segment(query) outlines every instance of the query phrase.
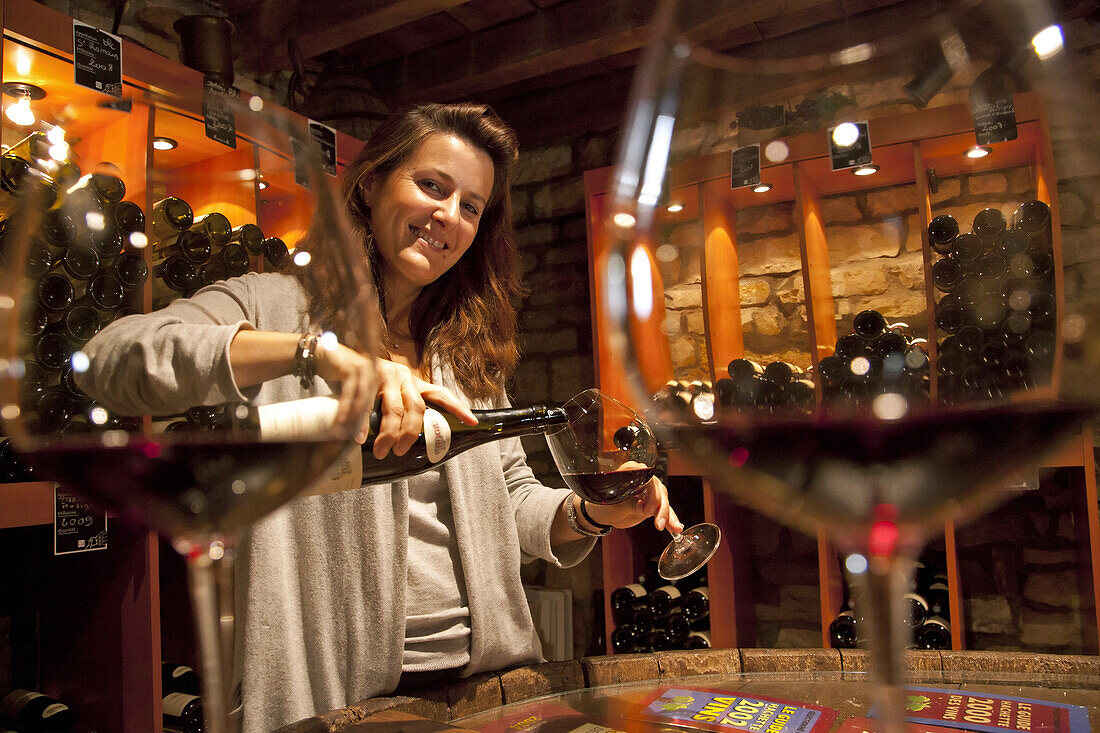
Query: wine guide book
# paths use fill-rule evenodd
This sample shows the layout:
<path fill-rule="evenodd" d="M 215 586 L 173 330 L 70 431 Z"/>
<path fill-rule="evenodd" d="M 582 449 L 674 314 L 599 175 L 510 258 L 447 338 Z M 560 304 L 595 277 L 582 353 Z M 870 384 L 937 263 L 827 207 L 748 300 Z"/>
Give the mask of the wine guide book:
<path fill-rule="evenodd" d="M 829 733 L 838 718 L 837 710 L 812 704 L 760 695 L 745 695 L 719 689 L 660 686 L 638 703 L 619 705 L 612 699 L 603 720 L 594 720 L 574 709 L 551 703 L 534 703 L 518 707 L 515 712 L 478 729 L 483 733 L 510 733 L 514 731 L 566 731 L 570 733 L 621 733 L 625 731 L 679 729 L 751 731 L 757 733 Z M 1090 733 L 1088 711 L 1082 706 L 1002 695 L 969 692 L 965 690 L 922 687 L 910 687 L 906 698 L 908 733 L 957 733 L 964 731 L 999 733 Z M 845 718 L 835 729 L 836 733 L 874 733 L 876 710 L 873 706 L 866 717 Z"/>

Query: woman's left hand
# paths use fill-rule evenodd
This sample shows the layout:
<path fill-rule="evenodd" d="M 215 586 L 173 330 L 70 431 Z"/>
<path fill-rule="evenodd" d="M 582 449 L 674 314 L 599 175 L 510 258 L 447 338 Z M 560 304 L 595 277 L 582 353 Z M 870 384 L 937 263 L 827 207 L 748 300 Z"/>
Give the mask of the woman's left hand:
<path fill-rule="evenodd" d="M 685 528 L 669 504 L 667 488 L 655 475 L 647 483 L 638 497 L 620 503 L 607 505 L 586 502 L 585 509 L 593 520 L 621 529 L 632 527 L 652 516 L 656 530 L 668 529 L 672 533 L 679 533 Z M 644 466 L 627 462 L 619 470 Z"/>

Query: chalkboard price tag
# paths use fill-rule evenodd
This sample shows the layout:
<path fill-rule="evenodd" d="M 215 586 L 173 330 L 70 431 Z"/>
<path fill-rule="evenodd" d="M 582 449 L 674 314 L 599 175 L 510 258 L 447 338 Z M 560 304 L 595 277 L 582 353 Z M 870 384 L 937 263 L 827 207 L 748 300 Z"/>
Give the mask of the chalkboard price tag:
<path fill-rule="evenodd" d="M 205 132 L 207 137 L 236 150 L 236 141 L 235 118 L 232 108 L 227 100 L 231 97 L 239 99 L 239 91 L 234 87 L 224 85 L 208 77 L 204 81 L 204 90 L 202 107 L 205 125 Z"/>
<path fill-rule="evenodd" d="M 55 488 L 54 554 L 58 555 L 107 549 L 107 515 L 105 510 L 98 510 L 78 496 L 59 488 Z"/>
<path fill-rule="evenodd" d="M 734 149 L 731 154 L 731 189 L 758 185 L 761 180 L 760 148 L 759 144 L 755 144 Z"/>
<path fill-rule="evenodd" d="M 976 85 L 971 89 L 970 100 L 971 111 L 975 124 L 975 136 L 978 145 L 986 145 L 1013 140 L 1018 136 L 1017 123 L 1012 96 L 994 83 L 983 88 Z"/>
<path fill-rule="evenodd" d="M 75 20 L 73 24 L 74 80 L 75 84 L 101 92 L 117 98 L 122 97 L 122 86 L 121 37 Z"/>
<path fill-rule="evenodd" d="M 831 163 L 831 167 L 834 171 L 868 164 L 872 163 L 872 153 L 869 135 L 869 127 L 866 121 L 847 123 L 852 124 L 858 129 L 858 135 L 855 141 L 849 145 L 841 145 L 836 142 L 833 134 L 836 127 L 829 128 L 827 132 Z"/>
<path fill-rule="evenodd" d="M 308 126 L 311 137 L 319 147 L 322 169 L 329 175 L 335 177 L 337 173 L 337 137 L 335 129 L 309 119 Z"/>

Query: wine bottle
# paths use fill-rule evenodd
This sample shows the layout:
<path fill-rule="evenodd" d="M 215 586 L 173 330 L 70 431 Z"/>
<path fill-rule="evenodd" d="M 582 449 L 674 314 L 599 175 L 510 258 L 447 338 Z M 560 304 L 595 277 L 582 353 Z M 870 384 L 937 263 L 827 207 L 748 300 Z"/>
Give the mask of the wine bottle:
<path fill-rule="evenodd" d="M 993 208 L 985 208 L 974 216 L 972 231 L 984 242 L 993 243 L 998 242 L 1005 232 L 1007 223 L 1004 215 L 1000 210 Z"/>
<path fill-rule="evenodd" d="M 250 265 L 249 256 L 247 251 L 245 245 L 235 242 L 228 242 L 217 255 L 223 264 L 228 277 L 238 277 L 243 275 L 249 271 Z"/>
<path fill-rule="evenodd" d="M 902 604 L 907 608 L 906 619 L 911 628 L 915 629 L 919 627 L 928 619 L 929 613 L 928 603 L 923 596 L 915 592 L 908 592 L 902 596 Z"/>
<path fill-rule="evenodd" d="M 77 228 L 71 217 L 66 214 L 60 209 L 55 208 L 47 211 L 43 218 L 41 229 L 45 242 L 53 247 L 64 248 L 70 246 L 77 237 Z"/>
<path fill-rule="evenodd" d="M 727 372 L 732 380 L 739 382 L 762 376 L 764 371 L 763 367 L 758 362 L 745 358 L 737 358 L 730 361 L 727 367 Z"/>
<path fill-rule="evenodd" d="M 263 254 L 265 261 L 271 268 L 276 270 L 280 268 L 287 259 L 289 251 L 287 245 L 279 237 L 268 237 L 263 240 Z"/>
<path fill-rule="evenodd" d="M 249 255 L 254 256 L 262 256 L 264 253 L 264 238 L 262 230 L 255 224 L 250 223 L 246 223 L 233 229 L 229 239 L 230 242 L 237 242 L 245 247 Z"/>
<path fill-rule="evenodd" d="M 970 267 L 974 265 L 984 252 L 984 245 L 980 237 L 973 233 L 967 233 L 958 235 L 952 244 L 951 254 L 962 267 Z"/>
<path fill-rule="evenodd" d="M 85 293 L 75 302 L 87 304 L 103 312 L 113 312 L 121 307 L 125 294 L 124 286 L 120 279 L 110 272 L 102 272 L 94 277 L 86 286 Z"/>
<path fill-rule="evenodd" d="M 193 668 L 185 665 L 166 662 L 162 662 L 162 691 L 165 695 L 176 692 L 196 695 L 200 695 L 200 680 Z"/>
<path fill-rule="evenodd" d="M 949 622 L 941 617 L 929 617 L 916 631 L 914 637 L 917 647 L 922 649 L 939 650 L 946 650 L 951 648 L 951 628 Z"/>
<path fill-rule="evenodd" d="M 218 211 L 194 217 L 190 230 L 200 234 L 213 246 L 222 246 L 228 242 L 232 232 L 232 228 L 228 219 Z"/>
<path fill-rule="evenodd" d="M 371 454 L 382 414 L 377 409 L 370 415 L 368 436 L 363 446 L 353 448 L 345 457 L 347 463 L 337 478 L 328 483 L 323 479 L 313 486 L 313 493 L 356 488 L 362 483 L 384 483 L 423 472 L 467 450 L 492 441 L 550 431 L 567 423 L 566 411 L 559 407 L 535 406 L 531 407 L 473 411 L 479 422 L 472 426 L 441 410 L 430 408 L 425 412 L 423 429 L 419 437 L 404 455 L 398 456 L 390 452 L 380 461 Z M 258 426 L 263 437 L 268 439 L 289 438 L 302 435 L 331 425 L 335 415 L 336 401 L 333 397 L 311 397 L 300 400 L 264 405 L 258 408 Z"/>
<path fill-rule="evenodd" d="M 710 632 L 703 630 L 692 630 L 689 634 L 683 645 L 684 649 L 690 650 L 705 649 L 711 648 Z"/>
<path fill-rule="evenodd" d="M 878 311 L 871 309 L 867 309 L 856 314 L 853 319 L 853 330 L 855 334 L 868 341 L 872 341 L 876 339 L 887 330 L 887 322 L 884 316 Z"/>
<path fill-rule="evenodd" d="M 692 629 L 691 625 L 681 611 L 675 611 L 660 620 L 655 624 L 667 634 L 670 644 L 674 648 L 682 648 Z"/>
<path fill-rule="evenodd" d="M 73 722 L 73 715 L 71 710 L 65 703 L 47 696 L 39 692 L 22 689 L 13 689 L 0 700 L 0 720 L 17 727 L 18 730 L 28 733 L 63 733 L 70 730 Z"/>
<path fill-rule="evenodd" d="M 121 253 L 110 266 L 110 271 L 121 283 L 125 291 L 135 290 L 141 287 L 148 278 L 149 268 L 141 254 L 131 251 Z"/>
<path fill-rule="evenodd" d="M 190 228 L 193 222 L 193 211 L 185 200 L 173 196 L 169 196 L 154 203 L 149 219 L 149 231 L 155 241 L 168 237 L 173 237 Z"/>
<path fill-rule="evenodd" d="M 163 724 L 165 731 L 176 731 L 180 733 L 202 733 L 204 729 L 201 698 L 195 695 L 182 692 L 174 692 L 164 695 L 162 703 L 163 715 Z"/>
<path fill-rule="evenodd" d="M 62 334 L 75 346 L 83 345 L 102 328 L 103 322 L 97 310 L 89 305 L 78 300 L 65 311 L 61 319 L 48 327 L 43 333 L 49 332 L 51 328 Z"/>
<path fill-rule="evenodd" d="M 111 208 L 110 219 L 116 230 L 126 238 L 134 232 L 144 232 L 145 226 L 145 218 L 141 207 L 136 203 L 128 201 L 120 201 Z"/>
<path fill-rule="evenodd" d="M 36 291 L 38 305 L 48 313 L 59 313 L 67 308 L 73 301 L 75 293 L 72 283 L 64 276 L 58 273 L 51 273 L 44 276 L 38 283 Z"/>
<path fill-rule="evenodd" d="M 770 363 L 764 368 L 762 376 L 766 382 L 782 387 L 788 384 L 803 373 L 803 370 L 795 365 L 781 361 L 775 361 Z"/>
<path fill-rule="evenodd" d="M 200 231 L 192 228 L 173 236 L 166 237 L 158 241 L 154 249 L 156 262 L 175 254 L 181 255 L 194 264 L 200 264 L 209 260 L 212 252 L 212 246 L 210 240 Z"/>
<path fill-rule="evenodd" d="M 930 245 L 934 251 L 940 254 L 948 254 L 951 250 L 951 245 L 959 234 L 959 226 L 957 221 L 952 215 L 938 215 L 929 223 L 928 230 Z"/>
<path fill-rule="evenodd" d="M 641 603 L 645 603 L 647 594 L 642 577 L 637 582 L 616 588 L 611 594 L 609 600 L 614 622 L 620 625 L 626 622 L 631 611 Z"/>
<path fill-rule="evenodd" d="M 638 644 L 638 633 L 632 624 L 618 625 L 612 632 L 611 639 L 612 649 L 614 653 L 630 653 L 636 651 Z"/>
<path fill-rule="evenodd" d="M 159 278 L 172 290 L 183 293 L 192 289 L 197 281 L 198 276 L 193 264 L 183 256 L 178 254 L 171 256 L 154 266 L 154 274 Z"/>
<path fill-rule="evenodd" d="M 1007 257 L 1011 258 L 1026 251 L 1032 247 L 1032 238 L 1027 232 L 1021 229 L 1014 228 L 1006 231 L 999 244 L 995 247 L 994 251 Z"/>
<path fill-rule="evenodd" d="M 833 648 L 842 649 L 851 649 L 857 647 L 859 638 L 857 620 L 853 611 L 849 608 L 845 608 L 830 622 L 829 629 L 830 644 Z"/>
<path fill-rule="evenodd" d="M 695 623 L 709 615 L 709 591 L 707 586 L 700 586 L 690 590 L 683 595 L 682 606 L 682 612 L 685 618 L 691 623 Z"/>
<path fill-rule="evenodd" d="M 100 266 L 100 257 L 98 251 L 93 247 L 83 244 L 74 244 L 64 249 L 58 258 L 54 260 L 52 269 L 64 271 L 67 276 L 75 280 L 88 280 L 95 276 Z"/>
<path fill-rule="evenodd" d="M 1029 200 L 1018 207 L 1013 214 L 1012 219 L 1013 226 L 1029 233 L 1041 232 L 1049 226 L 1050 220 L 1050 207 L 1045 203 L 1038 200 Z"/>
<path fill-rule="evenodd" d="M 933 283 L 937 290 L 945 293 L 950 292 L 958 283 L 961 279 L 964 272 L 956 260 L 950 257 L 945 257 L 936 261 L 933 265 L 931 270 Z"/>
<path fill-rule="evenodd" d="M 676 611 L 678 612 L 681 606 L 681 593 L 678 587 L 671 583 L 659 587 L 650 592 L 648 596 L 649 609 L 655 618 L 663 618 Z"/>

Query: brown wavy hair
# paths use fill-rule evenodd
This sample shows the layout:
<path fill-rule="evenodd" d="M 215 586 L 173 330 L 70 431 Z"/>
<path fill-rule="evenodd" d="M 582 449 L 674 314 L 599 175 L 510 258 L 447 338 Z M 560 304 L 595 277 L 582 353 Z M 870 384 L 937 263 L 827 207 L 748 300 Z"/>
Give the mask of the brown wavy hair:
<path fill-rule="evenodd" d="M 407 161 L 432 134 L 453 134 L 489 155 L 494 169 L 493 187 L 472 244 L 452 268 L 421 290 L 413 304 L 409 323 L 420 363 L 430 363 L 436 355 L 450 365 L 463 392 L 471 398 L 487 398 L 498 392 L 514 373 L 518 355 L 514 301 L 522 295 L 510 196 L 512 170 L 519 153 L 515 133 L 486 104 L 421 104 L 390 116 L 373 134 L 343 175 L 343 200 L 362 241 L 379 296 L 382 318 L 381 330 L 386 333 L 386 296 L 381 275 L 381 256 L 374 245 L 370 222 L 371 211 L 364 198 L 371 181 L 385 178 Z M 319 324 L 333 320 L 340 309 L 324 296 L 326 278 L 323 264 L 315 261 L 309 282 L 302 281 L 311 299 L 310 313 Z"/>

